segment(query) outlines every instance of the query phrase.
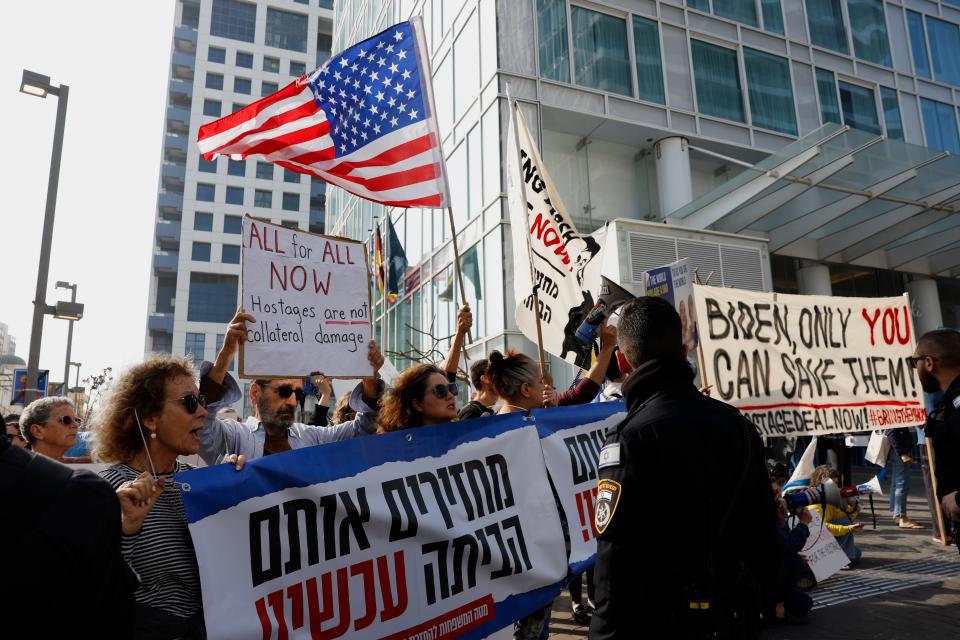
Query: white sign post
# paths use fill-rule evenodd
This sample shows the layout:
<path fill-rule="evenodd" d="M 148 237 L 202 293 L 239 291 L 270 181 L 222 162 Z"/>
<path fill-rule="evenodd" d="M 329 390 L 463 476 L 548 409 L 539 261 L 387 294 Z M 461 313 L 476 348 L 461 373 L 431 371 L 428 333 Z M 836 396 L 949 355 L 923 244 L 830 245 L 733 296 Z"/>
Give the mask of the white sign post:
<path fill-rule="evenodd" d="M 245 216 L 242 228 L 242 307 L 257 319 L 248 325 L 247 341 L 242 345 L 239 362 L 239 375 L 244 378 L 279 378 L 308 376 L 312 371 L 321 371 L 328 377 L 362 377 L 371 374 L 367 358 L 367 344 L 371 338 L 369 279 L 365 246 L 360 242 L 308 233 Z"/>

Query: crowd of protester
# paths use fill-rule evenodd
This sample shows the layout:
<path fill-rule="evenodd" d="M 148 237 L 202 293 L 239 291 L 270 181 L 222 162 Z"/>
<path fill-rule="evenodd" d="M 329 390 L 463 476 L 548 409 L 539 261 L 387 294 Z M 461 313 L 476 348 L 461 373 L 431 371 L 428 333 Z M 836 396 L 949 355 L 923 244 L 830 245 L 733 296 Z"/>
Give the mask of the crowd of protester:
<path fill-rule="evenodd" d="M 642 609 L 661 621 L 653 630 L 696 624 L 672 598 L 716 598 L 719 611 L 726 605 L 722 589 L 741 590 L 740 571 L 751 575 L 759 613 L 768 621 L 805 622 L 812 607 L 809 591 L 816 583 L 804 557 L 813 509 L 855 566 L 862 555 L 854 536 L 862 529 L 855 497 L 843 507 L 821 504 L 788 514 L 780 495 L 783 479 L 765 474 L 759 437 L 734 410 L 694 387 L 682 321 L 670 305 L 656 298 L 637 298 L 622 309 L 619 326 L 603 326 L 592 366 L 569 390 L 558 393 L 537 362 L 523 353 L 493 351 L 469 365 L 470 399 L 460 398 L 460 351 L 473 323 L 469 305 L 461 308 L 449 355 L 441 366 L 425 363 L 406 368 L 388 387 L 378 375 L 385 358 L 372 340 L 366 353 L 372 374 L 335 399 L 331 381 L 318 371 L 308 379 L 318 398 L 310 420 L 294 420 L 303 405 L 306 379 L 255 379 L 248 392 L 253 414 L 244 419 L 232 407 L 243 395 L 229 369 L 254 317 L 241 309 L 229 324 L 217 359 L 196 369 L 191 358 L 154 355 L 120 375 L 91 422 L 93 460 L 111 465 L 96 476 L 56 464 L 90 459 L 69 457 L 81 425 L 70 400 L 58 397 L 35 400 L 18 415 L 6 415 L 0 471 L 0 486 L 6 494 L 28 482 L 33 486 L 15 506 L 21 515 L 3 531 L 6 540 L 43 540 L 55 552 L 43 566 L 55 573 L 23 579 L 26 586 L 41 582 L 69 595 L 77 615 L 104 620 L 102 638 L 203 638 L 205 633 L 198 567 L 175 474 L 194 467 L 182 459 L 197 455 L 208 465 L 227 463 L 240 470 L 248 460 L 334 441 L 549 407 L 626 399 L 628 418 L 609 434 L 605 448 L 616 447 L 618 465 L 600 471 L 620 487 L 620 516 L 600 529 L 597 568 L 568 578 L 573 621 L 591 627 L 592 638 L 627 637 L 634 631 L 623 626 Z M 947 518 L 959 522 L 958 410 L 960 390 L 960 339 L 956 333 L 934 332 L 921 337 L 914 362 L 924 389 L 946 391 L 946 401 L 932 417 L 931 434 L 942 444 L 939 492 Z M 900 527 L 920 526 L 906 517 L 906 478 L 912 449 L 901 431 L 891 438 L 891 511 Z M 683 497 L 712 484 L 738 489 L 695 514 Z M 549 628 L 551 606 L 518 622 L 515 637 L 545 638 Z M 820 465 L 810 479 L 810 487 L 841 480 L 833 466 Z M 674 535 L 653 545 L 659 525 L 641 524 L 646 517 L 668 522 Z M 49 630 L 64 631 L 71 616 L 46 617 Z M 714 540 L 727 546 L 721 563 L 710 550 Z"/>

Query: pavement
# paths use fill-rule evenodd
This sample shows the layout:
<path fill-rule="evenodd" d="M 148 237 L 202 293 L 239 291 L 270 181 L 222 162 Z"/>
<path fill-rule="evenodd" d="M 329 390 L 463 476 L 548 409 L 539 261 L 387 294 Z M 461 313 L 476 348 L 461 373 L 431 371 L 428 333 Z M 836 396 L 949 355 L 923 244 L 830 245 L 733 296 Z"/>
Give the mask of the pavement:
<path fill-rule="evenodd" d="M 908 516 L 924 525 L 924 530 L 899 529 L 888 512 L 888 496 L 874 497 L 877 527 L 873 529 L 869 507 L 864 506 L 859 518 L 867 527 L 856 539 L 864 558 L 856 568 L 839 572 L 821 583 L 810 593 L 815 603 L 807 625 L 776 625 L 767 627 L 761 635 L 762 640 L 855 640 L 883 639 L 936 640 L 960 637 L 960 555 L 956 546 L 945 546 L 932 540 L 931 518 L 919 469 L 914 467 L 908 501 Z M 569 597 L 565 591 L 554 603 L 549 637 L 566 640 L 588 638 L 588 629 L 573 622 Z M 858 483 L 868 480 L 877 469 L 854 469 L 854 476 Z"/>

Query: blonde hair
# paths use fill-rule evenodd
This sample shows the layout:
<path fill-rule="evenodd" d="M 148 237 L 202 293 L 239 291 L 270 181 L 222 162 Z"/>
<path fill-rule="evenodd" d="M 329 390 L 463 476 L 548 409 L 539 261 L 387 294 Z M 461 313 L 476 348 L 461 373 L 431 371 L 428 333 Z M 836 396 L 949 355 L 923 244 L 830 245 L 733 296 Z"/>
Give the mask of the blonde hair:
<path fill-rule="evenodd" d="M 811 475 L 809 487 L 816 487 L 820 486 L 828 479 L 839 476 L 839 472 L 829 465 L 824 464 L 815 468 Z"/>
<path fill-rule="evenodd" d="M 155 355 L 125 371 L 113 384 L 103 406 L 92 419 L 94 430 L 97 434 L 97 443 L 94 455 L 105 463 L 127 463 L 133 460 L 143 448 L 145 434 L 138 432 L 138 420 L 160 415 L 166 398 L 166 385 L 168 381 L 177 377 L 185 376 L 196 379 L 196 372 L 191 358 L 167 355 Z"/>

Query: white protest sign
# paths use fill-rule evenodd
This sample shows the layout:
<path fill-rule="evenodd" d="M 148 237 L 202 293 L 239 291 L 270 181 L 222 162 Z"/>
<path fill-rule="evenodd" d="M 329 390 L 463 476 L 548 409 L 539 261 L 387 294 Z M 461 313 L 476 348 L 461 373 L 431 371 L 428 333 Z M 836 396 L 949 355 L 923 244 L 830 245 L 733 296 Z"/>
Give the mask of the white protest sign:
<path fill-rule="evenodd" d="M 329 377 L 360 377 L 371 374 L 367 358 L 367 344 L 371 338 L 369 282 L 365 249 L 361 242 L 323 236 L 272 224 L 245 215 L 243 220 L 242 269 L 242 307 L 257 319 L 248 325 L 247 340 L 242 346 L 239 364 L 239 375 L 246 378 L 303 377 L 320 370 Z"/>
<path fill-rule="evenodd" d="M 926 416 L 920 384 L 905 358 L 912 355 L 915 339 L 908 297 L 868 298 L 787 295 L 694 285 L 699 334 L 704 353 L 706 382 L 713 386 L 713 396 L 737 407 L 767 436 L 857 432 L 925 423 Z"/>
<path fill-rule="evenodd" d="M 849 564 L 849 558 L 839 545 L 833 535 L 822 523 L 822 517 L 818 511 L 811 509 L 808 511 L 812 516 L 812 520 L 807 526 L 810 532 L 808 539 L 801 553 L 806 560 L 817 581 L 821 582 Z"/>

